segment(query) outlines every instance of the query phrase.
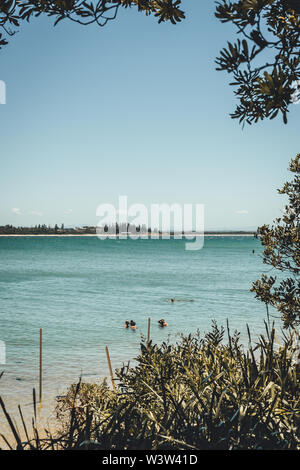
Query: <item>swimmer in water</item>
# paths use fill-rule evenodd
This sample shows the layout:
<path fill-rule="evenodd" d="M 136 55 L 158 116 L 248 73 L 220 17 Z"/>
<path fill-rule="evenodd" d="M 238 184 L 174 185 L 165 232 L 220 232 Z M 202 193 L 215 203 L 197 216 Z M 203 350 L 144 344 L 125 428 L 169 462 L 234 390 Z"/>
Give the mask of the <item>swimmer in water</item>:
<path fill-rule="evenodd" d="M 129 328 L 129 322 L 130 321 L 126 320 L 124 326 L 124 328 Z"/>
<path fill-rule="evenodd" d="M 164 321 L 166 320 L 162 319 L 158 321 L 159 325 L 162 327 L 166 327 L 169 325 Z"/>
<path fill-rule="evenodd" d="M 132 319 L 130 322 L 130 326 L 132 330 L 136 330 L 137 328 L 136 324 Z"/>
<path fill-rule="evenodd" d="M 176 299 L 172 298 L 170 300 L 173 304 L 175 300 Z"/>

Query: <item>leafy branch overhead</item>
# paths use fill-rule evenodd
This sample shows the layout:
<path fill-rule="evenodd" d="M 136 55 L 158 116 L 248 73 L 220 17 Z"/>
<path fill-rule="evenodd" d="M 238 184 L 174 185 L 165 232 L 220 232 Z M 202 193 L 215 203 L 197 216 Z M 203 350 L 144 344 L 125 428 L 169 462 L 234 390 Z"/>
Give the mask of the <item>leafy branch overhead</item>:
<path fill-rule="evenodd" d="M 102 27 L 107 24 L 107 22 L 116 18 L 119 8 L 137 7 L 138 11 L 144 12 L 148 15 L 153 14 L 157 17 L 159 23 L 169 21 L 174 24 L 185 18 L 183 11 L 180 8 L 181 4 L 181 0 L 99 0 L 96 2 L 91 2 L 80 0 L 58 0 L 54 1 L 44 0 L 0 0 L 0 27 L 2 31 L 0 34 L 0 48 L 7 44 L 7 37 L 15 34 L 16 30 L 24 20 L 28 21 L 33 17 L 37 17 L 43 14 L 54 17 L 54 25 L 63 20 L 68 19 L 82 25 L 96 24 Z"/>
<path fill-rule="evenodd" d="M 286 124 L 289 105 L 295 100 L 299 90 L 297 81 L 300 77 L 300 0 L 241 0 L 234 2 L 227 0 L 223 0 L 217 4 L 215 16 L 223 23 L 233 23 L 240 37 L 234 43 L 228 42 L 227 47 L 221 50 L 216 62 L 218 66 L 217 70 L 226 71 L 232 75 L 234 80 L 231 84 L 236 87 L 235 94 L 240 102 L 231 117 L 245 123 L 251 124 L 267 118 L 274 119 L 280 112 Z"/>
<path fill-rule="evenodd" d="M 236 110 L 230 115 L 234 119 L 239 119 L 239 122 L 251 124 L 267 118 L 274 119 L 278 114 L 282 115 L 284 123 L 287 123 L 287 114 L 292 103 L 300 99 L 300 0 L 220 0 L 217 4 L 215 15 L 223 23 L 233 23 L 239 36 L 235 42 L 228 42 L 226 47 L 222 49 L 216 60 L 217 70 L 226 71 L 234 78 L 231 85 L 235 86 L 235 94 L 239 101 Z M 8 37 L 14 35 L 23 22 L 44 14 L 54 18 L 54 25 L 63 20 L 67 19 L 82 25 L 96 24 L 101 27 L 116 18 L 120 8 L 134 7 L 148 15 L 153 14 L 160 22 L 169 22 L 176 24 L 184 19 L 185 15 L 181 8 L 182 0 L 100 0 L 96 1 L 72 0 L 0 0 L 0 49 L 7 44 Z"/>

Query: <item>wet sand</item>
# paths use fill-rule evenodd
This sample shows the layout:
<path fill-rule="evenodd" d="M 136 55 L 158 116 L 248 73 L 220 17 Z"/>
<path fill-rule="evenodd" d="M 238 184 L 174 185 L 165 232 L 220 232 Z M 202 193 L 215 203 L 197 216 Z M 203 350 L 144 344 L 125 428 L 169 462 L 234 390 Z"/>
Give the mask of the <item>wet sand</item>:
<path fill-rule="evenodd" d="M 56 397 L 48 397 L 39 404 L 37 403 L 35 424 L 41 438 L 46 437 L 45 428 L 51 432 L 54 435 L 59 428 L 59 422 L 57 421 L 55 413 Z M 12 420 L 15 427 L 23 442 L 27 441 L 26 435 L 21 418 L 15 398 L 11 403 L 8 399 L 3 399 L 6 410 Z M 29 403 L 24 400 L 20 400 L 20 404 L 21 410 L 30 440 L 34 434 L 32 426 L 32 420 L 34 417 L 34 411 L 33 402 Z M 12 449 L 16 449 L 17 443 L 15 438 L 2 409 L 0 411 L 1 417 L 0 434 L 4 435 Z M 0 449 L 9 450 L 9 447 L 1 435 L 0 438 Z"/>

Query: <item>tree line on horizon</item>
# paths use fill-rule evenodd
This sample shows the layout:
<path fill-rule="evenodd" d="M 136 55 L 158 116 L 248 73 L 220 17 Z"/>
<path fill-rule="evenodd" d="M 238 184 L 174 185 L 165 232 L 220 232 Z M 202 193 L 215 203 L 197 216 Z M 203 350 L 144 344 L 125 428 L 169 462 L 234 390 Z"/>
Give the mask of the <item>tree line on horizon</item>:
<path fill-rule="evenodd" d="M 53 226 L 44 224 L 40 224 L 33 226 L 28 227 L 24 226 L 20 226 L 16 227 L 10 224 L 5 224 L 7 225 L 0 226 L 0 234 L 53 234 L 74 233 L 87 231 L 88 234 L 91 228 L 95 229 L 95 227 L 85 227 L 81 229 L 79 228 L 65 228 L 63 223 L 60 227 L 56 224 Z"/>
<path fill-rule="evenodd" d="M 7 225 L 0 226 L 0 234 L 72 234 L 85 233 L 92 234 L 96 233 L 97 227 L 95 226 L 71 227 L 66 228 L 62 223 L 59 227 L 57 223 L 53 226 L 44 224 L 40 224 L 33 226 L 28 227 L 24 226 L 20 226 L 16 227 L 10 224 L 5 224 Z M 123 232 L 130 233 L 151 233 L 152 229 L 144 225 L 136 225 L 125 222 L 120 224 L 116 223 L 116 224 L 105 225 L 101 227 L 98 227 L 98 231 L 105 233 L 114 233 L 118 234 Z M 163 233 L 158 230 L 154 229 L 153 231 L 159 233 Z"/>
<path fill-rule="evenodd" d="M 0 226 L 0 235 L 29 234 L 33 235 L 44 234 L 55 234 L 59 235 L 68 234 L 94 234 L 98 233 L 117 234 L 127 233 L 132 234 L 149 234 L 153 233 L 161 235 L 164 233 L 169 233 L 170 235 L 174 235 L 180 233 L 184 235 L 185 231 L 176 231 L 172 230 L 168 231 L 163 231 L 156 228 L 147 227 L 145 224 L 139 225 L 131 224 L 127 222 L 123 222 L 119 224 L 117 222 L 114 224 L 106 224 L 101 227 L 92 226 L 74 227 L 65 227 L 63 223 L 59 227 L 57 223 L 53 226 L 44 224 L 40 224 L 33 226 L 13 226 L 12 224 L 8 224 Z M 255 236 L 255 232 L 242 230 L 210 230 L 203 233 L 216 234 L 240 234 L 251 233 Z M 193 229 L 190 233 L 196 233 Z"/>
<path fill-rule="evenodd" d="M 97 226 L 69 227 L 66 228 L 63 223 L 59 227 L 57 223 L 53 226 L 44 224 L 40 224 L 33 226 L 28 227 L 26 226 L 20 226 L 16 227 L 10 224 L 0 226 L 0 234 L 81 234 L 79 233 L 96 234 Z M 125 232 L 128 233 L 151 233 L 152 229 L 143 224 L 138 226 L 125 222 L 120 224 L 116 223 L 116 224 L 105 225 L 101 227 L 98 227 L 98 231 L 105 233 L 115 233 L 117 234 Z M 159 233 L 163 233 L 157 229 L 153 229 L 153 232 Z"/>

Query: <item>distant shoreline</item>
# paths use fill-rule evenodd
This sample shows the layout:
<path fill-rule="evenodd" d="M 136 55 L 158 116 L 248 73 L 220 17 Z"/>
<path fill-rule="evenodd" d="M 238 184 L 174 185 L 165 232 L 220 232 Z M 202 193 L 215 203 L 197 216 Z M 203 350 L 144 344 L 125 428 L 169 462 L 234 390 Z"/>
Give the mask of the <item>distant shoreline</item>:
<path fill-rule="evenodd" d="M 122 238 L 119 234 L 114 235 L 96 234 L 0 234 L 0 237 L 96 237 L 105 239 L 108 238 L 112 239 L 117 238 Z M 204 237 L 222 237 L 226 236 L 230 237 L 234 236 L 238 237 L 254 237 L 255 233 L 256 232 L 208 232 L 204 234 Z M 167 234 L 166 233 L 158 234 L 153 233 L 151 234 L 137 234 L 135 237 L 143 239 L 154 239 L 163 238 L 165 239 L 170 238 L 175 238 L 175 235 Z M 199 237 L 203 236 L 203 234 L 195 233 L 183 235 L 182 234 L 181 238 Z M 123 239 L 131 238 L 130 234 Z"/>

